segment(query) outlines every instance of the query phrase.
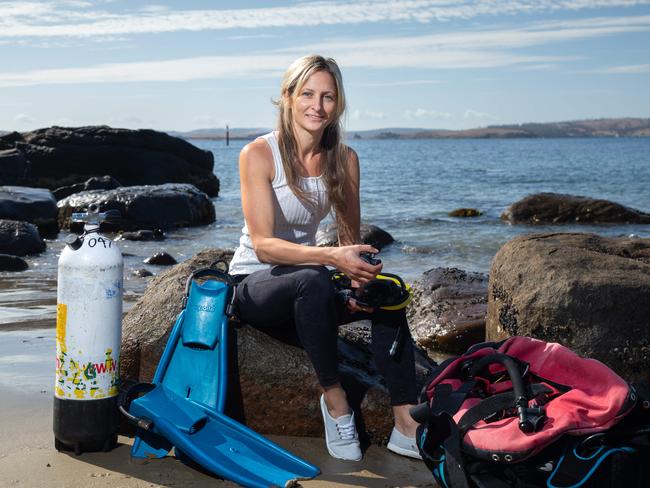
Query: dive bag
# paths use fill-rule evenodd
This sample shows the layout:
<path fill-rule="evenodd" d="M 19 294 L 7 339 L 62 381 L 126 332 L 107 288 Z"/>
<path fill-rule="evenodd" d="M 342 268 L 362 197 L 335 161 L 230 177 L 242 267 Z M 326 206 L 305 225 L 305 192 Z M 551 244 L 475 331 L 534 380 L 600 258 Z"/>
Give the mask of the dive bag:
<path fill-rule="evenodd" d="M 640 396 L 636 389 L 599 361 L 583 358 L 562 345 L 525 337 L 512 337 L 504 341 L 475 344 L 463 355 L 446 360 L 433 371 L 421 393 L 421 404 L 411 409 L 411 416 L 420 423 L 416 439 L 423 459 L 439 485 L 445 488 L 524 488 L 541 487 L 556 488 L 599 487 L 650 487 L 650 414 L 650 401 Z"/>

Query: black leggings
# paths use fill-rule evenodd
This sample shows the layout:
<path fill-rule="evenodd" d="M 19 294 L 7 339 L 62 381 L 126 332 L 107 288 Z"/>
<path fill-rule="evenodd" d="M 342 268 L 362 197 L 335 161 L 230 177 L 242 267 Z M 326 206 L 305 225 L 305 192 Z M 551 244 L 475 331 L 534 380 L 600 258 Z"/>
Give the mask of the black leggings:
<path fill-rule="evenodd" d="M 385 379 L 390 395 L 391 405 L 416 404 L 417 393 L 416 389 L 413 345 L 406 321 L 405 309 L 394 311 L 377 309 L 372 313 L 351 313 L 341 300 L 337 300 L 327 267 L 316 265 L 296 266 L 276 266 L 247 275 L 237 287 L 236 306 L 241 320 L 283 341 L 302 346 L 310 358 L 321 386 L 325 387 L 339 384 L 337 342 L 339 325 L 359 320 L 370 319 L 372 323 L 372 351 L 377 368 Z M 390 358 L 389 349 L 395 338 L 398 327 L 402 327 L 401 344 L 394 356 Z"/>

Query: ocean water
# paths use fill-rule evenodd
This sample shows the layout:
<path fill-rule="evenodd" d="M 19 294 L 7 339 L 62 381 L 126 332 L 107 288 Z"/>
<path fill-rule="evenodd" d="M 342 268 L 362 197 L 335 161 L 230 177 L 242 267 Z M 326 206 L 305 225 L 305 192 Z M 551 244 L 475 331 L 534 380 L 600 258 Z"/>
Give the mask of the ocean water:
<path fill-rule="evenodd" d="M 440 266 L 451 266 L 488 273 L 492 258 L 501 245 L 517 235 L 534 232 L 592 232 L 604 235 L 650 237 L 650 225 L 582 225 L 512 226 L 500 220 L 501 213 L 512 203 L 532 193 L 548 191 L 608 199 L 650 213 L 650 138 L 609 138 L 603 139 L 427 140 L 352 140 L 348 142 L 359 154 L 362 174 L 361 181 L 362 221 L 380 226 L 394 236 L 396 242 L 381 252 L 385 270 L 399 274 L 413 282 L 426 270 Z M 237 163 L 238 153 L 247 141 L 232 141 L 228 147 L 224 141 L 196 140 L 194 144 L 215 154 L 215 173 L 221 181 L 221 193 L 215 200 L 216 222 L 208 226 L 168 231 L 166 241 L 148 243 L 121 241 L 119 245 L 125 256 L 125 309 L 129 308 L 145 288 L 148 280 L 132 276 L 133 271 L 144 267 L 157 274 L 166 269 L 142 264 L 143 259 L 160 250 L 168 251 L 180 262 L 207 247 L 236 247 L 242 223 Z M 33 325 L 53 326 L 56 297 L 56 264 L 66 233 L 62 232 L 57 239 L 49 241 L 47 252 L 27 259 L 31 269 L 21 273 L 0 273 L 0 330 Z M 458 207 L 478 208 L 484 215 L 476 218 L 450 218 L 446 213 Z"/>

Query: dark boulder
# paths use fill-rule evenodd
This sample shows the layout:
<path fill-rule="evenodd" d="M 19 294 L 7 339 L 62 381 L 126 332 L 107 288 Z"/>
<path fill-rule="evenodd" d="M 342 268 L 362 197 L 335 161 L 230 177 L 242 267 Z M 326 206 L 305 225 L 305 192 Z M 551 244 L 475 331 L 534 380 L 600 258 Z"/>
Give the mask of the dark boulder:
<path fill-rule="evenodd" d="M 361 224 L 360 229 L 361 239 L 362 243 L 371 245 L 379 250 L 394 242 L 394 238 L 389 233 L 374 225 L 366 224 Z M 338 242 L 337 227 L 335 223 L 330 223 L 319 228 L 316 237 L 316 244 L 319 246 L 338 246 Z"/>
<path fill-rule="evenodd" d="M 170 265 L 177 264 L 177 261 L 169 254 L 165 252 L 159 252 L 147 258 L 143 261 L 145 264 L 158 265 Z"/>
<path fill-rule="evenodd" d="M 650 223 L 650 214 L 639 211 L 613 202 L 581 196 L 551 193 L 539 193 L 528 196 L 512 205 L 501 215 L 501 219 L 513 224 L 553 224 L 576 223 L 608 223 L 631 224 L 645 224 Z"/>
<path fill-rule="evenodd" d="M 154 229 L 152 230 L 140 230 L 132 232 L 123 232 L 118 235 L 115 240 L 118 241 L 122 240 L 139 241 L 160 241 L 165 239 L 164 232 L 160 229 Z"/>
<path fill-rule="evenodd" d="M 512 335 L 525 335 L 563 344 L 582 355 L 600 360 L 627 379 L 633 381 L 650 379 L 650 256 L 650 239 L 607 238 L 592 234 L 557 233 L 520 236 L 506 243 L 494 257 L 490 274 L 486 335 L 488 340 L 496 340 Z"/>
<path fill-rule="evenodd" d="M 140 268 L 142 269 L 135 270 L 132 272 L 133 276 L 144 278 L 145 277 L 153 276 L 153 273 L 148 270 L 144 268 Z"/>
<path fill-rule="evenodd" d="M 35 188 L 15 186 L 0 186 L 0 219 L 6 219 L 29 222 L 37 226 L 40 233 L 43 237 L 53 237 L 58 234 L 59 228 L 57 221 L 57 206 L 56 201 L 53 195 L 49 190 L 42 188 Z"/>
<path fill-rule="evenodd" d="M 99 211 L 118 210 L 121 215 L 121 221 L 113 223 L 103 223 L 102 228 L 108 230 L 132 230 L 198 226 L 215 222 L 215 210 L 213 204 L 206 194 L 189 184 L 164 184 L 166 185 L 122 187 L 111 190 L 92 190 L 74 194 L 58 202 L 60 224 L 64 228 L 69 228 L 71 214 L 75 212 L 83 212 L 91 205 L 98 205 Z"/>
<path fill-rule="evenodd" d="M 476 217 L 480 216 L 483 214 L 480 210 L 472 208 L 458 208 L 448 213 L 448 216 L 461 218 Z"/>
<path fill-rule="evenodd" d="M 52 189 L 81 183 L 93 176 L 111 175 L 125 185 L 131 186 L 148 184 L 191 183 L 212 197 L 218 196 L 219 180 L 213 173 L 214 158 L 212 153 L 198 148 L 182 139 L 149 129 L 132 130 L 112 128 L 107 126 L 96 126 L 69 128 L 55 126 L 21 134 L 13 133 L 0 136 L 0 149 L 17 149 L 31 164 L 29 171 L 29 186 L 40 186 Z M 4 174 L 9 163 L 0 158 L 0 174 Z"/>
<path fill-rule="evenodd" d="M 238 331 L 239 366 L 246 416 L 249 426 L 260 433 L 323 437 L 323 427 L 318 404 L 319 388 L 312 366 L 304 350 L 281 342 L 244 324 Z M 145 293 L 124 317 L 121 365 L 121 377 L 149 381 L 152 377 L 177 315 L 181 311 L 185 282 L 191 272 L 219 260 L 230 261 L 233 251 L 211 249 L 203 251 L 151 280 Z M 339 338 L 340 369 L 351 403 L 361 403 L 366 427 L 375 441 L 384 440 L 393 425 L 387 392 L 373 364 L 367 343 Z M 431 366 L 423 354 L 418 354 L 418 370 L 421 385 Z"/>
<path fill-rule="evenodd" d="M 39 253 L 45 250 L 46 246 L 35 226 L 27 222 L 0 219 L 0 253 L 18 256 L 24 256 Z"/>
<path fill-rule="evenodd" d="M 2 150 L 3 145 L 0 145 L 0 185 L 18 185 L 22 186 L 27 185 L 31 168 L 31 164 L 27 159 L 22 152 L 8 145 L 10 148 Z"/>
<path fill-rule="evenodd" d="M 16 256 L 5 254 L 0 254 L 0 271 L 7 271 L 11 272 L 22 271 L 28 269 L 28 265 L 26 261 Z"/>
<path fill-rule="evenodd" d="M 106 190 L 113 189 L 123 186 L 116 179 L 109 175 L 98 177 L 94 177 L 90 178 L 83 183 L 76 184 L 69 186 L 59 187 L 52 191 L 57 201 L 75 193 L 90 190 Z"/>
<path fill-rule="evenodd" d="M 487 304 L 488 277 L 482 273 L 468 272 L 455 268 L 435 268 L 426 272 L 413 285 L 413 298 L 407 312 L 407 316 L 412 335 L 417 344 L 429 350 L 454 354 L 460 354 L 473 344 L 485 340 L 485 323 Z"/>

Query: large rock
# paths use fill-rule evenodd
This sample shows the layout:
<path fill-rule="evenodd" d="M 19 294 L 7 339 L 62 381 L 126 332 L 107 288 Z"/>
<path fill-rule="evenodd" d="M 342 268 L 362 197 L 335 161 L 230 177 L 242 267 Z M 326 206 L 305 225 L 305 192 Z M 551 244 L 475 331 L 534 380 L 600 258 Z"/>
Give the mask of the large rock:
<path fill-rule="evenodd" d="M 114 224 L 107 224 L 105 228 L 109 230 L 132 230 L 198 226 L 214 222 L 215 218 L 214 205 L 206 194 L 189 184 L 154 185 L 122 187 L 107 191 L 93 190 L 74 194 L 58 202 L 60 225 L 64 228 L 70 228 L 70 218 L 72 213 L 85 211 L 90 205 L 97 205 L 100 211 L 113 210 L 120 210 L 121 220 Z"/>
<path fill-rule="evenodd" d="M 641 224 L 650 223 L 650 214 L 639 211 L 613 202 L 581 196 L 551 193 L 539 193 L 528 196 L 512 205 L 501 215 L 501 219 L 506 220 L 513 224 L 544 224 L 567 223 L 627 223 Z"/>
<path fill-rule="evenodd" d="M 53 192 L 56 199 L 60 200 L 75 193 L 91 190 L 106 190 L 113 189 L 123 186 L 116 179 L 109 175 L 98 177 L 92 177 L 82 183 L 56 188 Z"/>
<path fill-rule="evenodd" d="M 105 126 L 91 126 L 74 128 L 56 127 L 46 128 L 20 134 L 14 132 L 0 137 L 0 150 L 14 149 L 20 152 L 28 169 L 29 186 L 42 186 L 52 189 L 84 182 L 91 176 L 111 175 L 127 186 L 173 182 L 193 184 L 212 197 L 217 196 L 219 189 L 219 181 L 213 173 L 214 158 L 211 152 L 197 148 L 185 140 L 156 131 L 144 129 L 136 130 L 118 129 Z M 4 157 L 0 153 L 0 175 L 7 173 L 16 156 Z"/>
<path fill-rule="evenodd" d="M 592 234 L 560 234 L 535 234 L 517 237 L 504 245 L 494 257 L 490 273 L 487 323 L 486 335 L 488 340 L 496 340 L 512 335 L 523 335 L 564 344 L 580 354 L 600 360 L 629 380 L 650 379 L 650 239 L 607 238 Z"/>
<path fill-rule="evenodd" d="M 11 255 L 0 253 L 0 271 L 7 271 L 11 272 L 22 271 L 28 269 L 28 265 L 26 261 L 19 257 Z"/>
<path fill-rule="evenodd" d="M 245 325 L 238 332 L 239 367 L 247 421 L 252 428 L 263 433 L 308 436 L 323 436 L 323 427 L 318 403 L 319 387 L 312 366 L 304 350 L 284 343 Z M 180 311 L 185 282 L 192 271 L 209 265 L 218 259 L 229 260 L 233 252 L 216 249 L 201 251 L 193 258 L 152 279 L 145 294 L 126 315 L 123 322 L 121 373 L 124 378 L 138 378 L 143 382 L 151 379 L 167 340 L 174 321 Z M 387 392 L 372 363 L 370 349 L 359 341 L 340 338 L 339 343 L 340 369 L 351 403 L 361 403 L 367 429 L 374 441 L 383 441 L 390 431 L 392 421 Z M 418 356 L 418 376 L 423 382 L 431 365 L 420 352 Z"/>
<path fill-rule="evenodd" d="M 12 147 L 4 150 L 0 147 L 0 184 L 7 185 L 18 185 L 23 186 L 27 184 L 29 177 L 31 167 L 31 163 L 27 159 L 22 152 Z"/>
<path fill-rule="evenodd" d="M 360 235 L 362 243 L 371 245 L 380 250 L 386 246 L 394 242 L 394 238 L 386 231 L 374 225 L 368 224 L 360 224 Z M 331 223 L 323 226 L 318 229 L 316 237 L 316 244 L 319 246 L 338 246 L 338 240 L 337 227 L 335 223 Z"/>
<path fill-rule="evenodd" d="M 413 284 L 413 299 L 407 311 L 407 316 L 413 338 L 418 344 L 426 349 L 453 354 L 460 354 L 473 344 L 485 340 L 485 321 L 487 305 L 488 276 L 480 273 L 468 272 L 455 268 L 435 268 L 426 272 Z"/>
<path fill-rule="evenodd" d="M 0 253 L 18 256 L 24 256 L 39 253 L 45 250 L 45 244 L 35 226 L 27 222 L 0 219 Z"/>
<path fill-rule="evenodd" d="M 0 186 L 0 219 L 5 219 L 29 222 L 37 226 L 42 236 L 47 237 L 53 237 L 58 234 L 59 228 L 57 221 L 57 206 L 56 201 L 53 195 L 49 190 L 42 188 L 34 188 L 14 186 Z"/>

